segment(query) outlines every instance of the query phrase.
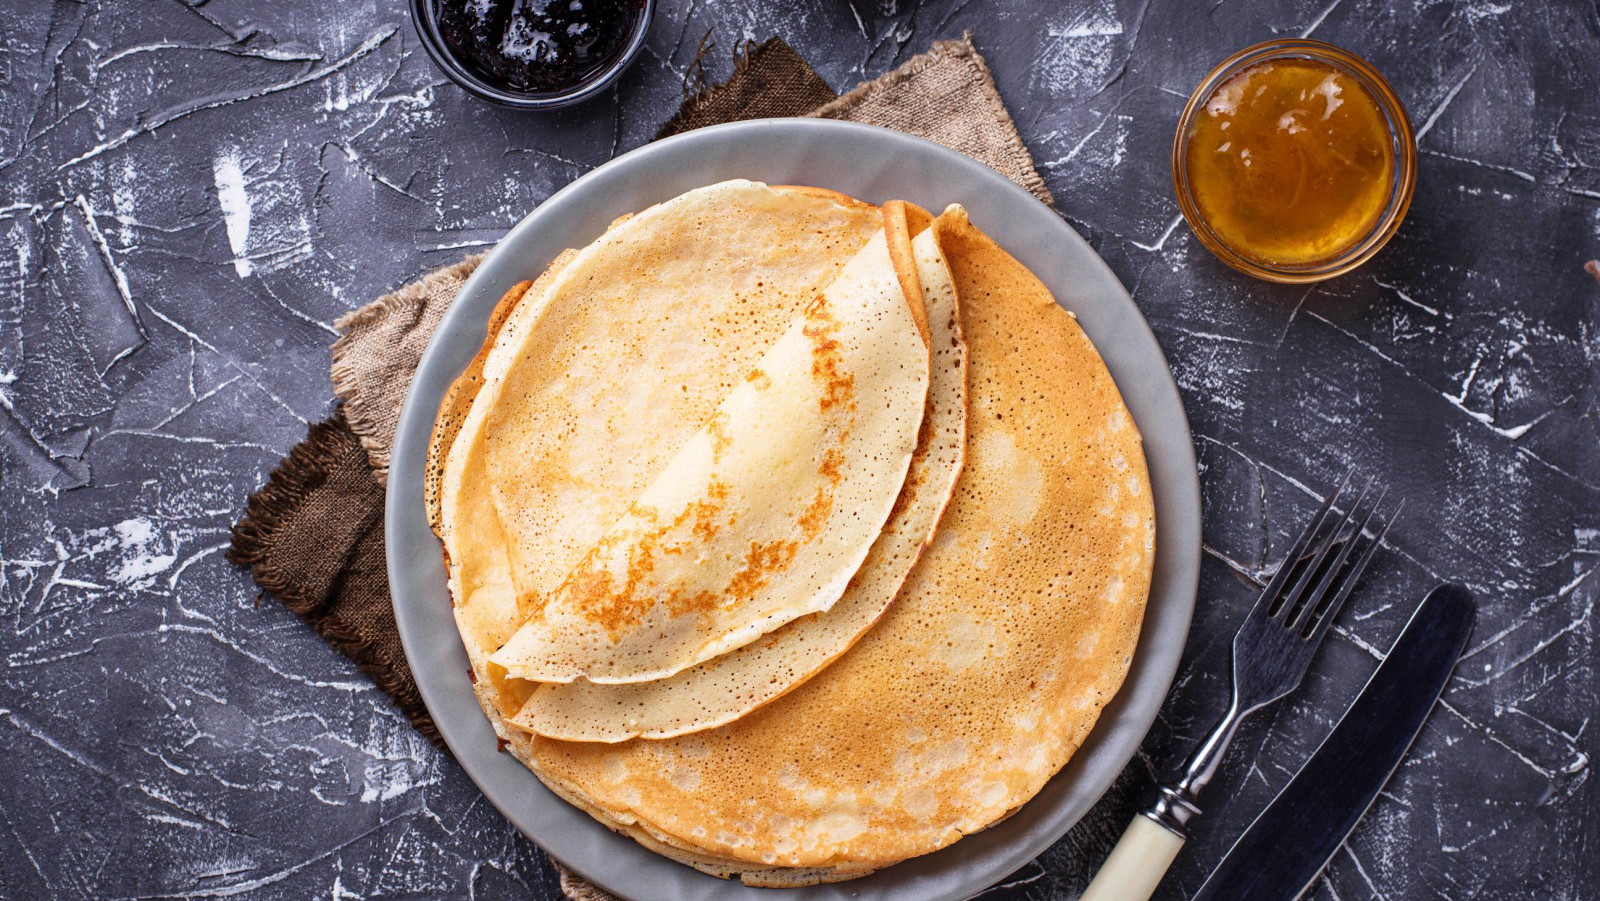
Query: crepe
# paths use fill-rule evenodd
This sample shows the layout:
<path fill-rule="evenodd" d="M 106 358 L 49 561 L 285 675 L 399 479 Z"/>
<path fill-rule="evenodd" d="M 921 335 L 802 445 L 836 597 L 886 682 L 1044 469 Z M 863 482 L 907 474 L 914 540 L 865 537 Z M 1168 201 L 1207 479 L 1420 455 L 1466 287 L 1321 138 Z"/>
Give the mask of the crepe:
<path fill-rule="evenodd" d="M 911 260 L 891 252 L 884 232 L 871 240 L 776 341 L 553 593 L 526 601 L 531 615 L 491 660 L 516 678 L 542 682 L 630 683 L 660 680 L 747 644 L 799 617 L 831 609 L 871 550 L 902 489 L 926 406 L 930 353 L 917 319 L 924 305 Z"/>
<path fill-rule="evenodd" d="M 789 190 L 734 180 L 692 191 L 616 223 L 592 245 L 560 255 L 538 280 L 513 287 L 495 310 L 484 347 L 444 398 L 432 439 L 425 484 L 430 520 L 443 541 L 455 620 L 472 665 L 476 692 L 497 731 L 509 736 L 503 721 L 519 709 L 533 684 L 509 679 L 487 656 L 510 638 L 527 613 L 517 600 L 554 589 L 811 300 L 883 225 L 878 208 L 818 189 Z M 592 414 L 602 407 L 628 411 L 626 420 Z"/>
<path fill-rule="evenodd" d="M 564 740 L 619 742 L 633 737 L 666 738 L 723 725 L 786 693 L 842 654 L 882 616 L 929 540 L 952 493 L 963 459 L 966 411 L 966 345 L 961 335 L 955 286 L 934 234 L 926 230 L 912 242 L 910 232 L 929 223 L 926 212 L 893 203 L 885 205 L 890 254 L 906 261 L 895 270 L 916 275 L 907 287 L 921 293 L 924 324 L 929 328 L 932 362 L 927 407 L 908 474 L 893 513 L 843 597 L 827 612 L 800 619 L 756 642 L 666 679 L 633 684 L 607 685 L 581 680 L 561 685 L 545 685 L 534 691 L 510 723 L 517 728 Z"/>
<path fill-rule="evenodd" d="M 1034 795 L 1080 745 L 1126 673 L 1138 634 L 1154 556 L 1152 499 L 1136 429 L 1093 345 L 1042 284 L 953 208 L 933 225 L 961 297 L 961 325 L 970 351 L 966 463 L 935 537 L 883 618 L 840 658 L 788 694 L 723 726 L 675 738 L 604 744 L 517 737 L 510 748 L 553 788 L 609 823 L 694 866 L 758 883 L 796 884 L 861 873 L 937 849 L 996 822 Z"/>

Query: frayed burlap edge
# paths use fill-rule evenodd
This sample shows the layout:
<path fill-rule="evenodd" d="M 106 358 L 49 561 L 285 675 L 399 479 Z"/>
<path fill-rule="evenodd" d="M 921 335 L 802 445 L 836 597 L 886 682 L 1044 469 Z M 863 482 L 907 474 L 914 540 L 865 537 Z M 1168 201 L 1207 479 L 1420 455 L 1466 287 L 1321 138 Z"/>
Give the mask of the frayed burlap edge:
<path fill-rule="evenodd" d="M 440 281 L 450 279 L 466 280 L 488 254 L 480 253 L 465 258 L 459 262 L 431 272 L 422 278 L 345 314 L 334 321 L 333 327 L 341 333 L 331 346 L 331 375 L 334 395 L 343 402 L 345 417 L 350 429 L 357 435 L 373 466 L 375 477 L 383 484 L 389 466 L 391 449 L 377 438 L 383 431 L 377 412 L 369 407 L 369 393 L 362 392 L 357 384 L 360 374 L 348 356 L 363 331 L 375 327 L 379 321 L 402 310 L 409 310 L 426 301 L 434 286 Z"/>
<path fill-rule="evenodd" d="M 943 59 L 952 59 L 965 65 L 973 71 L 985 99 L 989 101 L 1004 132 L 1006 148 L 1028 164 L 1026 171 L 1020 173 L 1020 185 L 1050 206 L 1054 206 L 1053 196 L 1032 163 L 1032 156 L 1022 141 L 1007 107 L 999 94 L 991 72 L 972 40 L 972 31 L 965 31 L 961 38 L 934 42 L 927 51 L 914 57 L 899 68 L 876 79 L 862 83 L 837 99 L 807 114 L 808 118 L 848 118 L 850 111 L 872 98 L 897 89 Z"/>
<path fill-rule="evenodd" d="M 321 612 L 317 600 L 304 597 L 287 574 L 280 572 L 268 558 L 277 533 L 288 516 L 305 502 L 309 494 L 321 486 L 330 467 L 339 462 L 341 445 L 356 439 L 340 410 L 327 419 L 310 425 L 306 436 L 274 469 L 263 487 L 248 497 L 244 515 L 231 529 L 231 544 L 225 555 L 229 562 L 248 569 L 259 587 L 276 598 L 338 651 L 351 659 L 401 710 L 419 732 L 437 747 L 446 747 L 408 671 L 378 664 L 368 643 L 356 633 L 333 622 Z M 376 508 L 376 515 L 382 517 L 382 504 Z"/>
<path fill-rule="evenodd" d="M 272 544 L 285 519 L 306 500 L 307 495 L 323 483 L 326 470 L 338 461 L 338 446 L 347 430 L 341 410 L 325 420 L 310 425 L 306 435 L 272 471 L 263 487 L 247 497 L 244 516 L 231 529 L 231 544 L 225 555 L 227 561 L 249 569 L 258 586 L 276 597 L 298 615 L 305 617 L 313 613 L 314 603 L 301 595 L 295 583 L 269 562 Z"/>
<path fill-rule="evenodd" d="M 695 121 L 705 109 L 721 101 L 723 97 L 741 89 L 741 84 L 750 68 L 769 54 L 777 54 L 791 56 L 804 69 L 800 76 L 813 81 L 817 88 L 831 96 L 834 92 L 797 51 L 779 36 L 775 36 L 757 44 L 753 39 L 742 42 L 738 48 L 732 73 L 723 81 L 702 88 L 683 103 L 675 114 L 659 128 L 655 136 L 657 140 L 675 135 L 692 128 Z"/>
<path fill-rule="evenodd" d="M 732 73 L 724 81 L 702 88 L 684 101 L 677 112 L 657 130 L 656 139 L 672 136 L 683 130 L 683 123 L 692 119 L 703 109 L 724 95 L 737 88 L 737 83 L 750 67 L 752 56 L 783 42 L 777 35 L 760 44 L 749 41 L 744 42 L 736 56 Z"/>

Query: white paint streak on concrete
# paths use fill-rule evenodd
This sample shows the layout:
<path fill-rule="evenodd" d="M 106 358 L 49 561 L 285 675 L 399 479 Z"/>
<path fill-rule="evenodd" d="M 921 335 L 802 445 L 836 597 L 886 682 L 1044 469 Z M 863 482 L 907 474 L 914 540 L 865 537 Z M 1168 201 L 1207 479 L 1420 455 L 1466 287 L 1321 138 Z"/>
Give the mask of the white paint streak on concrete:
<path fill-rule="evenodd" d="M 240 278 L 249 277 L 253 271 L 253 265 L 246 252 L 251 227 L 252 205 L 244 183 L 244 173 L 238 153 L 225 153 L 214 159 L 213 170 L 217 193 L 233 257 L 233 265 Z"/>

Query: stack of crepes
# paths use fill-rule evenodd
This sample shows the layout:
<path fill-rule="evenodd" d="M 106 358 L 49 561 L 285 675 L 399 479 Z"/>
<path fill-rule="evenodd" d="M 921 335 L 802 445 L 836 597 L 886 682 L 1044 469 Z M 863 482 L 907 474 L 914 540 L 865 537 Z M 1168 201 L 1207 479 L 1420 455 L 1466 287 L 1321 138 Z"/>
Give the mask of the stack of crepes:
<path fill-rule="evenodd" d="M 561 254 L 538 280 L 513 287 L 494 313 L 485 345 L 445 398 L 432 442 L 427 491 L 431 519 L 444 544 L 452 601 L 480 700 L 504 746 L 560 796 L 659 853 L 714 874 L 772 887 L 844 880 L 938 848 L 999 821 L 1034 795 L 1079 746 L 1128 671 L 1154 561 L 1152 500 L 1137 430 L 1095 348 L 1042 284 L 952 206 L 937 217 L 901 201 L 877 207 L 822 189 L 730 181 L 695 190 L 618 221 L 591 246 Z"/>

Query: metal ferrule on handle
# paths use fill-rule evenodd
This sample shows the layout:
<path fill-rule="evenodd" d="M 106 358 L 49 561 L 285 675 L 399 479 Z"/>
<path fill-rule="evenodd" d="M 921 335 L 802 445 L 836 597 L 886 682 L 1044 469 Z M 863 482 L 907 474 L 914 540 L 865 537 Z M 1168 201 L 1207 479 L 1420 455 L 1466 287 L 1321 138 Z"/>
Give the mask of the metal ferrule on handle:
<path fill-rule="evenodd" d="M 1238 728 L 1247 713 L 1235 703 L 1215 726 L 1185 764 L 1183 774 L 1174 784 L 1161 786 L 1158 791 L 1158 799 L 1143 814 L 1181 837 L 1188 838 L 1187 825 L 1199 813 L 1198 796 L 1215 775 Z"/>
<path fill-rule="evenodd" d="M 1198 796 L 1215 774 L 1246 712 L 1234 703 L 1185 764 L 1183 775 L 1174 784 L 1161 786 L 1155 803 L 1134 818 L 1079 901 L 1147 901 L 1188 838 L 1188 824 L 1200 811 Z"/>

